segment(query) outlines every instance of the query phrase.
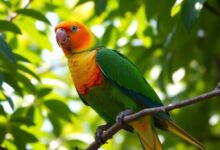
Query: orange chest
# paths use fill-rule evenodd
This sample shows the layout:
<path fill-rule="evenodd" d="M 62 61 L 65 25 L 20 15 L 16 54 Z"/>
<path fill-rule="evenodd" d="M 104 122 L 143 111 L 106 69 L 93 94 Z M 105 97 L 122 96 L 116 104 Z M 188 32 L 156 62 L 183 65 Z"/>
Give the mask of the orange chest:
<path fill-rule="evenodd" d="M 90 89 L 91 88 L 102 83 L 103 79 L 103 76 L 101 71 L 96 63 L 96 52 L 95 50 L 93 51 L 87 52 L 79 54 L 74 55 L 70 58 L 68 60 L 69 67 L 72 77 L 73 81 L 78 92 L 82 95 L 84 95 L 88 93 Z"/>

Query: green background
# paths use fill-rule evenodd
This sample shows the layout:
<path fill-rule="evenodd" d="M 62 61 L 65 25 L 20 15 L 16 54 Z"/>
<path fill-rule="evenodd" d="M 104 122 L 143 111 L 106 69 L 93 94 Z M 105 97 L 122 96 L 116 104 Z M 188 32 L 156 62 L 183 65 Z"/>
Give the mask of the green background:
<path fill-rule="evenodd" d="M 77 20 L 87 25 L 101 41 L 105 47 L 116 49 L 131 59 L 139 68 L 161 98 L 164 104 L 174 103 L 214 89 L 220 78 L 220 0 L 214 0 L 98 0 L 37 0 L 33 1 L 11 0 L 0 0 L 0 145 L 10 150 L 19 149 L 64 150 L 77 148 L 85 149 L 88 144 L 92 142 L 94 133 L 98 125 L 105 123 L 91 108 L 83 105 L 76 92 L 67 66 L 65 57 L 55 41 L 54 26 L 61 21 L 70 20 Z M 171 114 L 173 118 L 179 125 L 204 144 L 208 150 L 215 150 L 220 147 L 220 103 L 219 98 L 213 98 L 194 105 L 172 111 Z M 131 150 L 142 149 L 136 134 L 120 131 L 106 144 L 102 146 L 103 150 L 117 149 L 122 150 Z M 158 130 L 160 138 L 166 150 L 192 150 L 196 148 L 172 134 Z"/>

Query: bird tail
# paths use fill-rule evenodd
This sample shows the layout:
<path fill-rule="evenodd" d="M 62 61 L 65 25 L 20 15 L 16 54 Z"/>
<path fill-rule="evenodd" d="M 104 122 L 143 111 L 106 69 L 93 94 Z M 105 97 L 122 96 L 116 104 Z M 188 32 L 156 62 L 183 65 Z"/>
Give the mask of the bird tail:
<path fill-rule="evenodd" d="M 185 131 L 179 127 L 171 120 L 167 120 L 165 121 L 166 125 L 166 129 L 171 132 L 175 134 L 185 140 L 194 145 L 200 149 L 202 150 L 206 150 L 206 148 L 198 141 L 190 135 Z"/>
<path fill-rule="evenodd" d="M 145 150 L 163 150 L 162 146 L 153 127 L 149 116 L 145 117 L 144 117 L 135 121 L 131 122 L 131 125 L 135 130 L 138 133 L 139 137 L 140 140 L 144 149 Z"/>

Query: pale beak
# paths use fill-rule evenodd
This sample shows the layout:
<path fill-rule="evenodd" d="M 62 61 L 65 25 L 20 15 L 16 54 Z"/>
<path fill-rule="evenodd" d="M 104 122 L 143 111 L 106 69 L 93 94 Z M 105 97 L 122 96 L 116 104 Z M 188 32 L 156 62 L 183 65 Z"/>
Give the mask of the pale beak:
<path fill-rule="evenodd" d="M 60 28 L 56 30 L 56 40 L 59 46 L 63 46 L 68 45 L 69 41 L 69 37 L 64 29 Z"/>

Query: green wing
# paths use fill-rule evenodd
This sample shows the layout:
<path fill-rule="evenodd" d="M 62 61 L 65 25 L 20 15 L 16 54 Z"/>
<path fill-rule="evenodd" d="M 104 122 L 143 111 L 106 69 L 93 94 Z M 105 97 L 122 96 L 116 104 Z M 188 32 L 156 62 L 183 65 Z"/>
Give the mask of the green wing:
<path fill-rule="evenodd" d="M 96 60 L 98 65 L 106 78 L 121 90 L 132 98 L 141 107 L 147 108 L 152 107 L 161 106 L 162 104 L 159 98 L 155 92 L 150 85 L 149 85 L 135 65 L 124 56 L 117 52 L 117 51 L 104 48 L 101 48 L 97 53 Z"/>

